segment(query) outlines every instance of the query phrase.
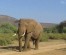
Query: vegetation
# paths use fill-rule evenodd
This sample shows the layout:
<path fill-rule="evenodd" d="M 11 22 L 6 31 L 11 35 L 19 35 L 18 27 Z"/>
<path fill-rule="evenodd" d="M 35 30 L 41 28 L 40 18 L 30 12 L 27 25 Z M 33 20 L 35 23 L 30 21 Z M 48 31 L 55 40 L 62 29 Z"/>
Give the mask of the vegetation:
<path fill-rule="evenodd" d="M 2 24 L 0 27 L 0 33 L 15 33 L 17 30 L 16 26 L 15 26 L 10 23 L 4 23 L 6 24 Z"/>
<path fill-rule="evenodd" d="M 48 41 L 49 39 L 53 40 L 57 39 L 58 41 L 59 39 L 66 40 L 66 33 L 43 33 L 43 34 L 40 41 Z"/>
<path fill-rule="evenodd" d="M 13 34 L 17 32 L 17 30 L 16 26 L 13 25 L 9 23 L 5 23 L 1 25 L 0 28 L 0 45 L 7 45 L 11 43 L 13 43 L 11 42 L 17 38 L 17 36 L 13 36 Z"/>
<path fill-rule="evenodd" d="M 66 27 L 64 27 L 63 30 L 64 33 L 66 33 Z"/>
<path fill-rule="evenodd" d="M 60 24 L 56 26 L 51 28 L 44 28 L 44 32 L 47 33 L 66 33 L 66 26 L 64 26 Z"/>
<path fill-rule="evenodd" d="M 13 36 L 14 33 L 7 33 L 9 34 L 5 33 L 0 33 L 0 45 L 7 45 L 12 43 L 12 41 L 17 39 L 17 36 Z"/>
<path fill-rule="evenodd" d="M 66 21 L 64 22 L 62 22 L 58 25 L 54 27 L 50 28 L 44 28 L 44 32 L 42 37 L 41 40 L 42 41 L 47 41 L 49 39 L 61 39 L 66 40 Z"/>
<path fill-rule="evenodd" d="M 55 27 L 49 28 L 44 28 L 44 32 L 47 33 L 58 33 L 58 30 L 56 26 Z"/>

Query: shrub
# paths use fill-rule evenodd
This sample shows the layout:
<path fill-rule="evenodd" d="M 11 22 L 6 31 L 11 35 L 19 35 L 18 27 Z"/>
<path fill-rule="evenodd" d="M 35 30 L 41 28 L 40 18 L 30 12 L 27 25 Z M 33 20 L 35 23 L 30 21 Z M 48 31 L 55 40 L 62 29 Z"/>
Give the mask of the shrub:
<path fill-rule="evenodd" d="M 66 40 L 66 33 L 62 33 L 62 38 L 60 38 Z"/>
<path fill-rule="evenodd" d="M 49 33 L 49 39 L 61 39 L 61 35 L 57 33 Z"/>
<path fill-rule="evenodd" d="M 0 45 L 6 45 L 11 43 L 11 40 L 6 38 L 0 38 Z"/>
<path fill-rule="evenodd" d="M 12 41 L 17 39 L 17 36 L 13 36 L 13 33 L 7 33 L 9 34 L 4 33 L 0 33 L 0 45 L 7 45 L 12 43 Z"/>
<path fill-rule="evenodd" d="M 50 34 L 49 35 L 49 39 L 53 38 L 54 39 L 66 39 L 66 33 L 62 34 L 64 33 L 52 33 Z"/>
<path fill-rule="evenodd" d="M 66 27 L 64 27 L 63 30 L 64 33 L 66 33 Z"/>
<path fill-rule="evenodd" d="M 15 33 L 17 30 L 16 26 L 13 25 L 9 23 L 4 23 L 6 24 L 2 24 L 0 27 L 0 33 Z"/>
<path fill-rule="evenodd" d="M 66 40 L 66 33 L 43 33 L 43 34 L 40 41 L 48 41 L 50 39 L 54 40 L 55 38 L 56 40 L 59 39 Z"/>
<path fill-rule="evenodd" d="M 46 41 L 48 41 L 48 34 L 46 33 L 42 33 L 41 39 L 40 40 L 41 42 Z"/>

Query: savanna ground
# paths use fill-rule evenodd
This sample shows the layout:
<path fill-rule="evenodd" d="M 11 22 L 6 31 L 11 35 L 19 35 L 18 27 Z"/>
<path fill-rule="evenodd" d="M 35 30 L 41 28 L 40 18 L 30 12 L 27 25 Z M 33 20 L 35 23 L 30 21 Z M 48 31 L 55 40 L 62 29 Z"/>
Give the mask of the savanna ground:
<path fill-rule="evenodd" d="M 19 51 L 16 49 L 18 45 L 18 42 L 16 41 L 14 41 L 14 44 L 11 44 L 7 46 L 0 46 L 0 55 L 66 55 L 66 41 L 64 40 L 50 40 L 46 42 L 40 42 L 39 45 L 39 49 L 38 50 L 34 50 L 34 47 L 31 42 L 32 49 L 28 51 L 24 52 L 25 51 L 21 52 L 17 52 Z"/>

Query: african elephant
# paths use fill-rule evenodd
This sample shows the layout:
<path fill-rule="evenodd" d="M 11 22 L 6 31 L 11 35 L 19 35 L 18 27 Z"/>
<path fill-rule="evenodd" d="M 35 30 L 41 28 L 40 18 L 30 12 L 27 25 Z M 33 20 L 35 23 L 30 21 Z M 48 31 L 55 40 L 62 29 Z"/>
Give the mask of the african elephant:
<path fill-rule="evenodd" d="M 43 30 L 42 26 L 37 22 L 35 20 L 31 19 L 20 19 L 19 21 L 18 28 L 18 32 L 19 44 L 19 50 L 21 53 L 22 47 L 22 36 L 26 37 L 25 38 L 24 49 L 22 50 L 28 50 L 26 49 L 30 48 L 30 42 L 29 44 L 31 38 L 32 40 L 35 45 L 35 49 L 38 49 L 38 47 L 40 36 Z"/>

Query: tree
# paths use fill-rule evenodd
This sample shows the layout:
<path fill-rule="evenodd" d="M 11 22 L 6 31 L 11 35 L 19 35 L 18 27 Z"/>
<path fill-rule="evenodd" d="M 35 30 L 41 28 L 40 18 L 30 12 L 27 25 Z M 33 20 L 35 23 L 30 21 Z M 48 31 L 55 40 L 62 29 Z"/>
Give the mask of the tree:
<path fill-rule="evenodd" d="M 66 27 L 65 29 L 66 25 L 66 21 L 64 21 L 60 23 L 57 27 L 59 33 L 65 33 Z"/>

